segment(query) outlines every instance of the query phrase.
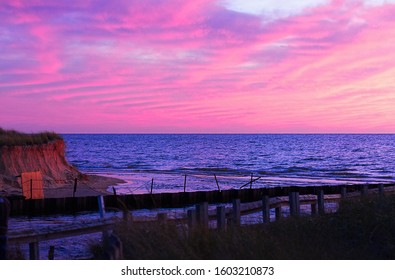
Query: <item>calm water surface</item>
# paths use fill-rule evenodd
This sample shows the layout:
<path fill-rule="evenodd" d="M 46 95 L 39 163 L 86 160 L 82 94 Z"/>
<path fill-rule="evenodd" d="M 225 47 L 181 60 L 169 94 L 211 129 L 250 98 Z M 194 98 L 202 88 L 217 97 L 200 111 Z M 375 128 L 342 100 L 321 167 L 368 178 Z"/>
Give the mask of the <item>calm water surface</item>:
<path fill-rule="evenodd" d="M 218 188 L 213 175 L 216 174 L 221 188 L 238 188 L 250 180 L 252 173 L 254 178 L 262 177 L 254 183 L 254 187 L 326 185 L 332 185 L 344 183 L 357 183 L 390 182 L 394 180 L 395 168 L 395 135 L 228 135 L 189 135 L 167 135 L 103 134 L 97 135 L 77 134 L 64 136 L 67 146 L 67 157 L 70 162 L 84 172 L 108 175 L 124 179 L 128 183 L 117 187 L 120 192 L 129 193 L 143 193 L 149 190 L 154 178 L 154 192 L 183 191 L 184 175 L 187 175 L 187 189 L 192 190 L 205 190 Z"/>

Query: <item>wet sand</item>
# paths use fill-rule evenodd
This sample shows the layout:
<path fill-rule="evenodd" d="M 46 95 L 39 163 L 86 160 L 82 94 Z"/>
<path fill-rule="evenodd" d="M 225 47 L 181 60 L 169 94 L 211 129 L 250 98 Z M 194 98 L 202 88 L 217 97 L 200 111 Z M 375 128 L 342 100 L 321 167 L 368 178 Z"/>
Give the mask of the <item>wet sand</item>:
<path fill-rule="evenodd" d="M 109 187 L 114 186 L 118 184 L 124 183 L 125 181 L 115 178 L 96 175 L 86 175 L 87 179 L 88 180 L 78 181 L 77 185 L 77 189 L 75 195 L 77 197 L 103 195 L 107 195 L 112 194 L 107 191 Z M 74 185 L 65 186 L 49 187 L 44 188 L 44 195 L 46 198 L 50 198 L 69 197 L 73 196 L 74 189 Z"/>

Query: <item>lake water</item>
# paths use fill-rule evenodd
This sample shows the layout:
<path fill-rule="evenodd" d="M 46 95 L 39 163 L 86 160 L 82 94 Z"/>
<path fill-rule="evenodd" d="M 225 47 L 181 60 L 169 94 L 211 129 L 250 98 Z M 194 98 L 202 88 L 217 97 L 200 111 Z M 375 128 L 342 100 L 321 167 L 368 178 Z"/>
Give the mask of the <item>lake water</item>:
<path fill-rule="evenodd" d="M 356 135 L 352 134 L 328 135 L 281 135 L 212 134 L 208 135 L 202 134 L 156 134 L 152 135 L 130 134 L 69 134 L 64 136 L 67 147 L 66 157 L 69 161 L 83 172 L 106 175 L 124 179 L 127 183 L 117 187 L 118 193 L 142 193 L 149 192 L 153 181 L 153 192 L 183 191 L 186 174 L 186 190 L 203 190 L 239 188 L 251 180 L 251 173 L 254 179 L 262 177 L 253 183 L 253 187 L 294 186 L 328 185 L 362 183 L 393 182 L 395 175 L 395 135 Z M 213 175 L 216 174 L 218 186 Z"/>

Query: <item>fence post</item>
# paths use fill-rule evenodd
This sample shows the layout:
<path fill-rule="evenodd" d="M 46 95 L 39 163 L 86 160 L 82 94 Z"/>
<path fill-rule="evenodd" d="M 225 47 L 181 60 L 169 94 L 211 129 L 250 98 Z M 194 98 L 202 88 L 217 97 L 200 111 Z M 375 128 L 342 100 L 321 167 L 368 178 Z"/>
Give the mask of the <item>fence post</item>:
<path fill-rule="evenodd" d="M 381 183 L 378 187 L 379 191 L 379 195 L 380 197 L 384 197 L 385 195 L 384 189 L 384 185 L 382 184 Z"/>
<path fill-rule="evenodd" d="M 11 211 L 11 207 L 10 203 L 8 199 L 4 197 L 0 197 L 0 260 L 6 260 L 8 256 L 7 257 L 8 241 L 8 232 L 9 216 Z"/>
<path fill-rule="evenodd" d="M 207 229 L 208 227 L 208 202 L 203 202 L 197 205 L 196 204 L 197 221 L 199 225 L 200 226 L 204 229 Z"/>
<path fill-rule="evenodd" d="M 40 256 L 39 258 L 39 242 L 33 242 L 29 243 L 29 259 L 32 260 L 39 260 Z"/>
<path fill-rule="evenodd" d="M 344 198 L 346 197 L 347 193 L 347 187 L 345 186 L 341 186 L 341 197 Z"/>
<path fill-rule="evenodd" d="M 98 205 L 100 217 L 102 219 L 104 218 L 105 210 L 104 200 L 102 195 L 98 195 L 100 196 L 97 196 L 98 201 Z"/>
<path fill-rule="evenodd" d="M 74 180 L 73 196 L 74 198 L 75 196 L 75 194 L 77 190 L 77 184 L 78 180 L 76 177 Z"/>
<path fill-rule="evenodd" d="M 103 248 L 104 250 L 103 255 L 103 259 L 108 260 L 122 260 L 123 258 L 123 245 L 121 241 L 118 236 L 117 236 L 112 233 L 106 233 L 103 237 Z"/>
<path fill-rule="evenodd" d="M 232 220 L 232 224 L 236 226 L 239 226 L 241 222 L 241 210 L 240 199 L 234 199 L 233 202 Z"/>
<path fill-rule="evenodd" d="M 186 191 L 186 184 L 187 180 L 187 176 L 185 173 L 184 178 L 184 194 Z"/>
<path fill-rule="evenodd" d="M 317 204 L 315 203 L 311 203 L 310 208 L 311 206 L 311 215 L 316 215 L 317 213 Z"/>
<path fill-rule="evenodd" d="M 51 245 L 48 252 L 48 260 L 54 260 L 54 255 L 55 247 Z"/>
<path fill-rule="evenodd" d="M 30 179 L 30 199 L 33 199 L 33 179 Z"/>
<path fill-rule="evenodd" d="M 281 206 L 277 207 L 275 209 L 275 217 L 276 221 L 280 220 L 281 218 Z"/>
<path fill-rule="evenodd" d="M 151 186 L 150 192 L 152 195 L 153 191 L 154 177 L 153 179 L 152 177 Z"/>
<path fill-rule="evenodd" d="M 250 189 L 252 189 L 253 177 L 253 173 L 251 173 L 251 178 L 250 185 Z"/>
<path fill-rule="evenodd" d="M 368 186 L 369 185 L 365 184 L 361 187 L 361 196 L 364 197 L 368 194 Z"/>
<path fill-rule="evenodd" d="M 264 195 L 262 199 L 262 209 L 263 219 L 263 223 L 269 223 L 270 221 L 270 209 L 269 196 L 265 195 Z"/>
<path fill-rule="evenodd" d="M 324 198 L 324 190 L 322 188 L 318 188 L 317 192 L 317 196 L 318 212 L 321 216 L 322 215 L 325 213 Z"/>
<path fill-rule="evenodd" d="M 218 191 L 222 191 L 220 189 L 219 183 L 217 179 L 216 174 L 214 174 L 214 176 L 218 190 Z"/>
<path fill-rule="evenodd" d="M 188 226 L 189 231 L 191 231 L 191 229 L 195 229 L 196 227 L 197 218 L 196 215 L 196 210 L 190 209 L 188 211 L 187 209 Z"/>
<path fill-rule="evenodd" d="M 222 231 L 226 229 L 226 211 L 225 206 L 217 206 L 217 229 Z"/>
<path fill-rule="evenodd" d="M 291 216 L 298 216 L 300 213 L 300 205 L 299 196 L 299 192 L 293 191 L 292 190 L 289 194 L 289 198 L 290 212 Z"/>

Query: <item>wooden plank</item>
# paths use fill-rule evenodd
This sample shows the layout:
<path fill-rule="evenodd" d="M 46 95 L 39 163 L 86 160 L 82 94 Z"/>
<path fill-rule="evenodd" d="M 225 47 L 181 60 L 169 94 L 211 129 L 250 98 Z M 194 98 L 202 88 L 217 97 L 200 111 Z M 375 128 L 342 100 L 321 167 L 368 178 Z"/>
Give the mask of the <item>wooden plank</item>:
<path fill-rule="evenodd" d="M 20 232 L 16 231 L 9 231 L 9 242 L 13 244 L 20 243 L 25 243 L 38 242 L 68 237 L 93 233 L 102 231 L 110 228 L 114 226 L 118 219 L 110 219 L 106 220 L 93 221 L 91 222 L 86 221 L 81 224 L 76 224 L 65 226 L 53 227 L 37 230 L 33 230 Z"/>
<path fill-rule="evenodd" d="M 241 221 L 241 210 L 240 199 L 234 199 L 232 204 L 233 204 L 232 221 L 232 225 L 239 226 Z"/>
<path fill-rule="evenodd" d="M 318 211 L 319 215 L 323 215 L 325 213 L 325 209 L 324 202 L 325 204 L 324 194 L 324 190 L 321 188 L 320 187 L 317 191 L 317 197 Z"/>
<path fill-rule="evenodd" d="M 217 206 L 217 229 L 222 231 L 226 229 L 226 211 L 225 206 Z"/>
<path fill-rule="evenodd" d="M 32 260 L 38 260 L 40 259 L 39 252 L 39 242 L 33 242 L 29 243 L 29 259 Z"/>
<path fill-rule="evenodd" d="M 262 209 L 263 223 L 269 223 L 270 221 L 270 207 L 269 198 L 266 194 L 262 199 Z"/>

